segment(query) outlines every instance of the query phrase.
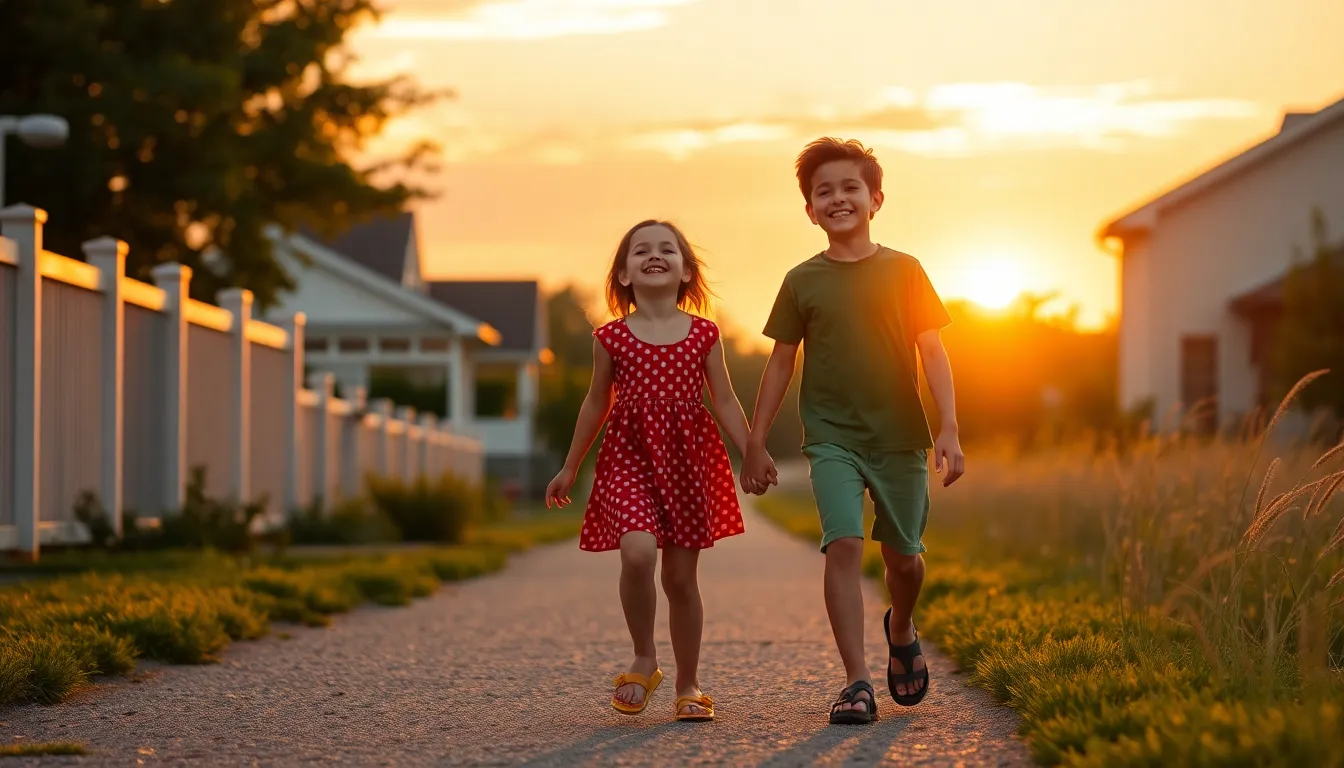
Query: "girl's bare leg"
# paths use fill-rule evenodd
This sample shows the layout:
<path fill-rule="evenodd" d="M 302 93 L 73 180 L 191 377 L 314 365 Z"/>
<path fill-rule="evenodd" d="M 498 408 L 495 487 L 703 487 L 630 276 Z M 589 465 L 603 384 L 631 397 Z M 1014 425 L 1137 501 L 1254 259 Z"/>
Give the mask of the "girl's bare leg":
<path fill-rule="evenodd" d="M 671 641 L 677 669 L 676 692 L 678 696 L 692 696 L 701 693 L 698 682 L 698 666 L 703 628 L 703 608 L 697 577 L 699 550 L 670 546 L 664 549 L 661 579 L 664 591 L 668 600 Z M 703 709 L 695 705 L 688 705 L 683 708 L 683 714 L 703 714 Z"/>
<path fill-rule="evenodd" d="M 627 624 L 633 643 L 635 658 L 630 667 L 629 672 L 647 676 L 651 675 L 658 669 L 657 654 L 654 639 L 657 594 L 654 579 L 658 550 L 655 537 L 648 532 L 631 532 L 622 536 L 620 543 L 621 554 L 620 597 Z M 639 685 L 627 684 L 617 689 L 614 697 L 631 705 L 638 705 L 645 699 L 645 692 Z"/>

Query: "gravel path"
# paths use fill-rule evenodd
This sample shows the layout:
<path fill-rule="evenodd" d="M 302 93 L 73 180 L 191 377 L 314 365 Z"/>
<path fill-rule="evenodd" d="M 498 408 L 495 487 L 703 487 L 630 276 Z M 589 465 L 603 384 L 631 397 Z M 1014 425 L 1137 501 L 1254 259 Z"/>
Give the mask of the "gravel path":
<path fill-rule="evenodd" d="M 323 763 L 366 765 L 755 765 L 768 766 L 864 764 L 1017 766 L 1030 764 L 1015 734 L 1016 716 L 963 684 L 950 662 L 925 643 L 934 676 L 931 693 L 921 707 L 897 708 L 878 680 L 880 722 L 868 727 L 828 727 L 828 704 L 844 683 L 820 594 L 822 558 L 811 545 L 791 539 L 748 509 L 748 534 L 722 542 L 701 559 L 706 623 L 701 685 L 715 698 L 720 720 L 711 724 L 680 724 L 671 720 L 675 666 L 667 639 L 665 603 L 659 605 L 659 649 L 666 680 L 641 718 L 622 717 L 607 706 L 610 678 L 628 665 L 630 651 L 616 594 L 617 555 L 580 553 L 572 542 L 520 555 L 505 572 L 454 587 L 404 609 L 359 609 L 325 629 L 283 628 L 292 635 L 233 645 L 221 664 L 195 667 L 144 665 L 136 679 L 108 682 L 60 706 L 0 710 L 0 741 L 85 741 L 95 756 L 6 761 L 12 765 L 285 765 Z M 868 588 L 868 652 L 876 675 L 883 669 L 882 598 Z"/>

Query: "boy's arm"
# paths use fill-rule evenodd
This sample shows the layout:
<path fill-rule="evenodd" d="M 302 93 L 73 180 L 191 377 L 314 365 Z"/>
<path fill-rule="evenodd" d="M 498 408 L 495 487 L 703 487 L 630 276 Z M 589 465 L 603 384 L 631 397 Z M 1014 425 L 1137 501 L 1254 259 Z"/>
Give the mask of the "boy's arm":
<path fill-rule="evenodd" d="M 799 345 L 776 342 L 765 368 L 758 393 L 752 419 L 752 427 L 745 459 L 743 474 L 759 483 L 777 484 L 777 475 L 765 447 L 768 436 L 794 374 Z"/>
<path fill-rule="evenodd" d="M 917 345 L 931 391 L 940 415 L 940 423 L 934 449 L 936 470 L 944 474 L 943 483 L 944 487 L 951 485 L 965 472 L 964 456 L 959 441 L 959 429 L 956 416 L 955 395 L 951 365 L 937 327 L 921 332 L 917 337 Z"/>

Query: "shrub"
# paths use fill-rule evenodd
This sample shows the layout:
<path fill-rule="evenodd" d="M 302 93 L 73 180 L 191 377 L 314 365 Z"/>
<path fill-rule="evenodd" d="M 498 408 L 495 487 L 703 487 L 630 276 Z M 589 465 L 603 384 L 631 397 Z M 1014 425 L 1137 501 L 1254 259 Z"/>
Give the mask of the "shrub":
<path fill-rule="evenodd" d="M 454 544 L 461 542 L 469 526 L 483 517 L 483 495 L 480 488 L 446 473 L 432 482 L 422 477 L 409 485 L 400 479 L 369 477 L 367 481 L 370 495 L 378 509 L 396 525 L 404 541 L 431 542 Z"/>
<path fill-rule="evenodd" d="M 118 540 L 106 509 L 95 492 L 87 491 L 81 493 L 73 509 L 73 516 L 88 528 L 93 547 L 105 550 L 147 550 L 171 548 L 203 549 L 208 548 L 234 553 L 251 553 L 258 540 L 252 524 L 264 511 L 268 501 L 265 495 L 247 504 L 211 497 L 205 492 L 206 471 L 203 465 L 193 468 L 186 487 L 185 502 L 181 510 L 163 515 L 158 526 L 142 526 L 133 511 L 124 510 L 122 514 L 122 538 Z"/>
<path fill-rule="evenodd" d="M 363 498 L 343 499 L 328 508 L 319 496 L 307 507 L 292 514 L 287 527 L 290 542 L 294 544 L 317 544 L 334 545 L 391 543 L 401 540 L 401 532 L 390 518 Z"/>

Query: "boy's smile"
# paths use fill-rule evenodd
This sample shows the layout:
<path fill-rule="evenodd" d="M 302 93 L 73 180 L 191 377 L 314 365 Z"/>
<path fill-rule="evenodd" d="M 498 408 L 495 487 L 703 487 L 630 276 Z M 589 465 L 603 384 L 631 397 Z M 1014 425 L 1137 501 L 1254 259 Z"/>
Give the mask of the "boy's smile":
<path fill-rule="evenodd" d="M 851 234 L 864 228 L 882 203 L 882 193 L 871 191 L 862 177 L 860 165 L 852 160 L 837 160 L 821 165 L 812 177 L 812 188 L 807 207 L 809 218 L 830 235 Z"/>

